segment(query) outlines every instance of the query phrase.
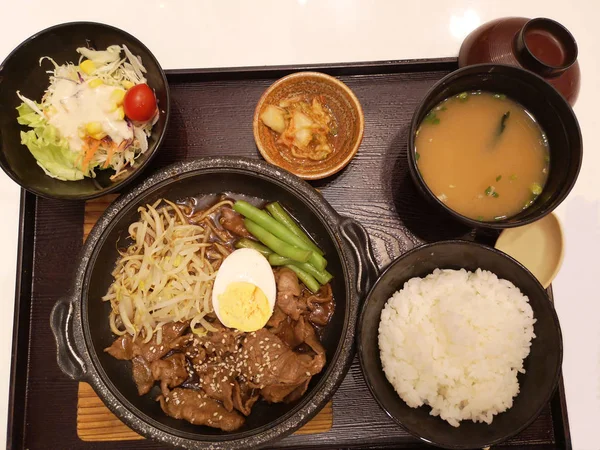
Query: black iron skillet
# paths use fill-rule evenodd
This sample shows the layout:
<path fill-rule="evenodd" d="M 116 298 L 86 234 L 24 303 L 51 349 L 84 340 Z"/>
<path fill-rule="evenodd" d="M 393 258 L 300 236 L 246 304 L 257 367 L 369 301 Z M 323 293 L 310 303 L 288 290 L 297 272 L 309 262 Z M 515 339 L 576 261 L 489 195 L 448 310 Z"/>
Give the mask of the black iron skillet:
<path fill-rule="evenodd" d="M 58 345 L 57 360 L 62 371 L 72 379 L 88 382 L 111 410 L 130 427 L 144 436 L 182 447 L 228 449 L 257 447 L 289 434 L 310 420 L 332 396 L 350 367 L 354 353 L 354 337 L 359 305 L 378 275 L 367 233 L 358 222 L 338 215 L 322 196 L 307 183 L 283 170 L 258 160 L 238 158 L 218 157 L 179 163 L 160 170 L 110 205 L 90 234 L 80 256 L 79 268 L 69 296 L 57 302 L 51 314 L 51 326 Z M 154 398 L 158 392 L 139 397 L 131 375 L 130 363 L 114 359 L 103 351 L 114 339 L 109 327 L 108 319 L 110 304 L 101 300 L 112 280 L 111 273 L 117 258 L 117 239 L 126 237 L 129 224 L 136 219 L 138 207 L 164 197 L 174 200 L 201 194 L 217 194 L 222 192 L 240 193 L 272 201 L 279 201 L 290 210 L 326 253 L 328 269 L 334 276 L 332 283 L 336 309 L 331 322 L 324 330 L 322 339 L 327 355 L 327 363 L 323 371 L 312 379 L 307 393 L 297 402 L 290 404 L 269 404 L 259 401 L 241 429 L 231 433 L 192 424 L 166 416 Z"/>

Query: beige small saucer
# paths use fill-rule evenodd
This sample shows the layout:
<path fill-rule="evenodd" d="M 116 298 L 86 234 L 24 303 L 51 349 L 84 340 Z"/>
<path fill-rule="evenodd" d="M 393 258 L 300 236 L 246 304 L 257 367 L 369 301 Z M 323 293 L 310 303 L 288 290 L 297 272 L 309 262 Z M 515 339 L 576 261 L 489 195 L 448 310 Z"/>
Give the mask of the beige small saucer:
<path fill-rule="evenodd" d="M 564 254 L 564 237 L 561 225 L 558 218 L 554 213 L 550 213 L 538 221 L 521 227 L 505 229 L 500 235 L 496 243 L 495 247 L 516 259 L 531 271 L 546 289 L 558 273 L 562 263 Z"/>

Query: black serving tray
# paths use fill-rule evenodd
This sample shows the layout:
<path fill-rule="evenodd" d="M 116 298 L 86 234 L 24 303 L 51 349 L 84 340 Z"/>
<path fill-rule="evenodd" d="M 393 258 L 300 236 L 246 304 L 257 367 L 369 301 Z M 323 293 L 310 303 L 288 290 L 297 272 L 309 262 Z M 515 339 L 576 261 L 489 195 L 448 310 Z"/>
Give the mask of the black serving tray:
<path fill-rule="evenodd" d="M 212 155 L 232 155 L 260 157 L 253 140 L 252 119 L 255 106 L 263 91 L 275 80 L 290 73 L 303 70 L 316 70 L 340 77 L 355 93 L 362 104 L 365 116 L 364 140 L 357 155 L 346 168 L 334 176 L 312 183 L 339 213 L 359 220 L 368 230 L 378 265 L 383 268 L 399 255 L 420 243 L 452 238 L 462 238 L 494 245 L 496 232 L 477 232 L 462 225 L 428 205 L 418 194 L 410 179 L 406 157 L 409 123 L 419 101 L 433 84 L 458 66 L 455 59 L 439 59 L 326 65 L 167 71 L 172 95 L 172 115 L 164 143 L 148 171 L 178 161 Z M 56 301 L 68 292 L 74 273 L 77 254 L 82 246 L 84 204 L 39 198 L 23 191 L 21 201 L 18 262 L 7 445 L 12 449 L 98 449 L 161 448 L 161 444 L 146 440 L 90 443 L 79 440 L 76 430 L 77 383 L 64 376 L 56 364 L 56 348 L 49 324 L 50 311 Z M 273 448 L 393 448 L 420 449 L 429 447 L 411 436 L 386 416 L 371 396 L 356 360 L 333 399 L 334 428 L 324 434 L 294 435 L 274 444 Z M 571 444 L 562 379 L 553 399 L 531 426 L 498 448 L 571 449 Z"/>

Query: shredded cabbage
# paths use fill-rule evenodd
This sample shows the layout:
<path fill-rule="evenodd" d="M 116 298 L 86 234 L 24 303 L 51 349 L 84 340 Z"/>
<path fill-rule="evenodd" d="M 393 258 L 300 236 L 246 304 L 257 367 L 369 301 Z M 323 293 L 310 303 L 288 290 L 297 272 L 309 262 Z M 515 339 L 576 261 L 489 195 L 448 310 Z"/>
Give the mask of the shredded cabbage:
<path fill-rule="evenodd" d="M 120 58 L 121 47 L 117 45 L 112 45 L 103 51 L 95 50 L 84 47 L 77 48 L 77 52 L 86 58 L 92 61 L 96 64 L 102 64 L 100 65 L 111 63 L 119 60 Z"/>

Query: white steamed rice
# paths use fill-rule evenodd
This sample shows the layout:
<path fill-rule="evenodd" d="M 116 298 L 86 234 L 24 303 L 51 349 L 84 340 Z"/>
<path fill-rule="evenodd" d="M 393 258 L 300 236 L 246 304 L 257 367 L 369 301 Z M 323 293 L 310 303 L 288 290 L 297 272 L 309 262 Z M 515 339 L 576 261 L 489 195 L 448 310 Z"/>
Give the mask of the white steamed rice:
<path fill-rule="evenodd" d="M 494 415 L 507 410 L 512 406 L 514 397 L 519 393 L 518 372 L 524 372 L 523 362 L 530 352 L 531 340 L 535 338 L 533 327 L 535 320 L 527 297 L 509 281 L 500 279 L 490 271 L 436 270 L 425 278 L 412 278 L 388 300 L 382 312 L 379 327 L 379 346 L 383 368 L 387 378 L 401 398 L 411 407 L 415 408 L 426 404 L 432 408 L 431 415 L 438 415 L 456 428 L 461 420 L 491 423 Z"/>

